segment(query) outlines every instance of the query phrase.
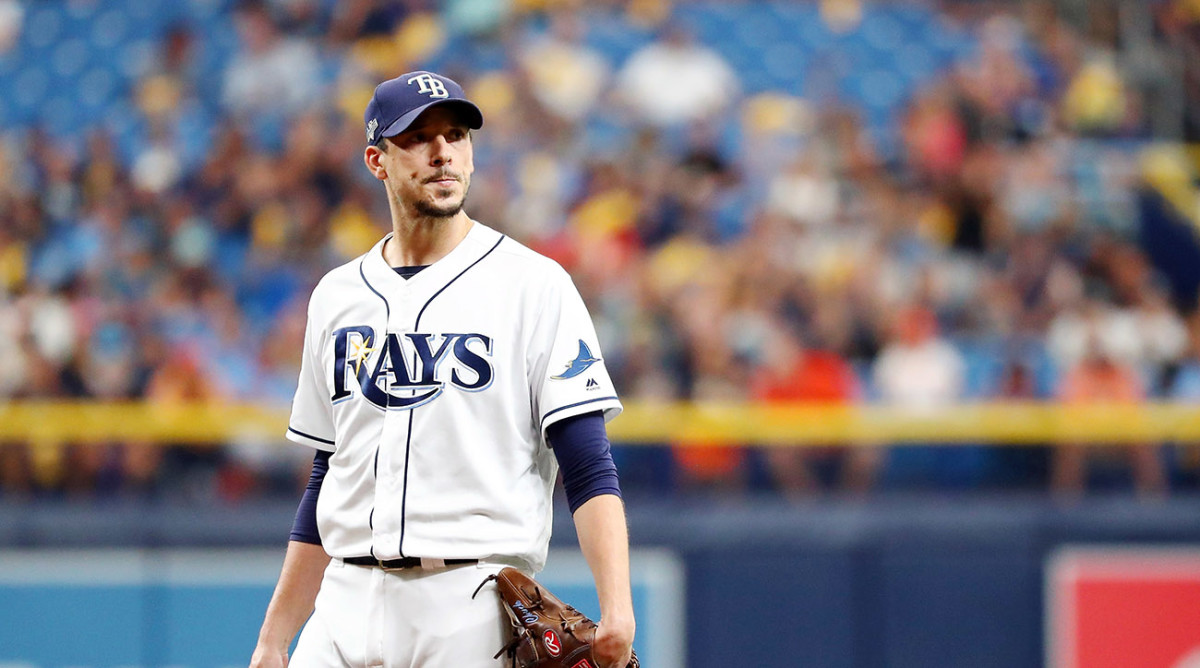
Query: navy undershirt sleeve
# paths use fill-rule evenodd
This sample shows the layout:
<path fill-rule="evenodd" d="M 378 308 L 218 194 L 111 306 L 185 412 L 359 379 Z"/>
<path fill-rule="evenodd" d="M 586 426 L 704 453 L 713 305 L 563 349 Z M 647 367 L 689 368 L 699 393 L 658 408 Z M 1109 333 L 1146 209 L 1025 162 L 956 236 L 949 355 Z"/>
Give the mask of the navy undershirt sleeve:
<path fill-rule="evenodd" d="M 603 415 L 598 411 L 562 419 L 547 427 L 547 437 L 554 451 L 563 475 L 564 486 L 569 507 L 572 514 L 588 500 L 596 496 L 607 494 L 621 496 L 617 471 L 611 455 L 611 447 L 606 433 Z"/>
<path fill-rule="evenodd" d="M 331 452 L 318 450 L 315 454 L 310 478 L 298 507 L 290 535 L 290 540 L 317 545 L 322 544 L 316 521 L 316 512 L 318 496 L 325 476 L 328 470 Z"/>

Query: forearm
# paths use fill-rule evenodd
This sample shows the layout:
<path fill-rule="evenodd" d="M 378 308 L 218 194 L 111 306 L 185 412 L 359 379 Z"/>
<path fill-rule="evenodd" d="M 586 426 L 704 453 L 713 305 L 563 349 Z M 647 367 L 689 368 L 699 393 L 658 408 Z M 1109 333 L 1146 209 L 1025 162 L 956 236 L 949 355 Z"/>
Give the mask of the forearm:
<path fill-rule="evenodd" d="M 599 599 L 602 619 L 628 626 L 632 637 L 633 617 L 629 567 L 628 536 L 623 503 L 620 497 L 610 494 L 603 494 L 589 499 L 576 510 L 573 516 L 581 550 L 593 574 Z"/>
<path fill-rule="evenodd" d="M 330 559 L 322 546 L 290 540 L 280 576 L 265 617 L 259 636 L 258 645 L 274 649 L 286 650 L 301 627 L 312 612 L 325 569 Z"/>

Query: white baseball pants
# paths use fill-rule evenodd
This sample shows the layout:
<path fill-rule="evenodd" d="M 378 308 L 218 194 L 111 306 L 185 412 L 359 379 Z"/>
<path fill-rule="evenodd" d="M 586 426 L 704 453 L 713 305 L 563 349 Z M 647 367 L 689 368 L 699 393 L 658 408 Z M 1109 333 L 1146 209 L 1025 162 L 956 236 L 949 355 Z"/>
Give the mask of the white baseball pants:
<path fill-rule="evenodd" d="M 408 569 L 388 572 L 376 567 L 348 565 L 335 557 L 327 567 L 313 613 L 302 632 L 289 665 L 293 668 L 353 667 L 358 668 L 497 668 L 505 665 L 505 657 L 491 658 L 511 637 L 510 625 L 492 582 L 487 583 L 472 600 L 472 594 L 486 577 L 504 568 L 496 564 L 459 565 L 438 569 Z"/>

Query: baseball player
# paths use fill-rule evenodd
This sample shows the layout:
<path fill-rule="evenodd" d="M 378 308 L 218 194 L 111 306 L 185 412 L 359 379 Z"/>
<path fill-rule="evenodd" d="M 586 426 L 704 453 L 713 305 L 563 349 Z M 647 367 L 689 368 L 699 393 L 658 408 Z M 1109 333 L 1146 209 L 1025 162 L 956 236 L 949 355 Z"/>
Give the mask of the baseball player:
<path fill-rule="evenodd" d="M 583 554 L 593 571 L 602 615 L 593 651 L 603 668 L 627 665 L 635 631 L 628 570 L 628 545 L 624 511 L 604 424 L 621 410 L 586 308 L 562 267 L 470 217 L 462 209 L 473 170 L 472 130 L 482 127 L 482 114 L 453 80 L 430 72 L 414 72 L 379 84 L 365 112 L 365 166 L 385 185 L 393 231 L 362 256 L 327 273 L 311 295 L 300 378 L 287 433 L 288 439 L 316 449 L 312 476 L 297 513 L 283 567 L 252 658 L 252 666 L 287 666 L 289 645 L 303 625 L 291 662 L 293 666 L 473 667 L 502 665 L 494 655 L 508 640 L 509 624 L 494 592 L 471 595 L 487 576 L 509 565 L 531 573 L 543 568 L 551 529 L 552 489 L 560 467 Z"/>

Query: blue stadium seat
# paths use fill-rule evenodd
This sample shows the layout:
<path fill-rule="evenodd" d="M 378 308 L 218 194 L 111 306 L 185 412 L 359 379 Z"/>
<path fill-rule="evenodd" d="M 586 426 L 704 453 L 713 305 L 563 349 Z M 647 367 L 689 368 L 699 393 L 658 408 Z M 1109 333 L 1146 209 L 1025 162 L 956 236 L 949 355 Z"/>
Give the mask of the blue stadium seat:
<path fill-rule="evenodd" d="M 764 69 L 772 79 L 773 88 L 794 95 L 800 94 L 804 75 L 810 65 L 810 54 L 795 42 L 784 42 L 768 46 L 763 53 L 762 60 Z"/>
<path fill-rule="evenodd" d="M 61 14 L 56 7 L 48 3 L 31 12 L 26 18 L 22 33 L 25 48 L 33 50 L 40 50 L 47 49 L 56 43 L 61 34 L 63 21 Z"/>
<path fill-rule="evenodd" d="M 894 61 L 898 72 L 911 84 L 920 84 L 935 76 L 941 69 L 938 59 L 920 40 L 913 40 L 899 48 L 895 55 Z"/>
<path fill-rule="evenodd" d="M 691 29 L 700 41 L 721 53 L 738 72 L 746 94 L 773 91 L 804 95 L 815 70 L 838 84 L 843 98 L 859 107 L 870 130 L 885 141 L 893 140 L 895 115 L 914 91 L 946 66 L 974 49 L 973 36 L 948 25 L 931 9 L 914 5 L 867 5 L 861 26 L 844 35 L 831 32 L 815 4 L 772 0 L 767 2 L 686 4 L 675 9 L 673 18 Z M 122 112 L 122 95 L 153 60 L 168 27 L 186 21 L 197 37 L 191 70 L 205 119 L 217 111 L 225 67 L 237 51 L 238 39 L 227 0 L 112 0 L 108 2 L 76 2 L 48 0 L 30 5 L 20 43 L 13 53 L 0 60 L 0 84 L 15 92 L 0 102 L 0 114 L 7 125 L 35 122 L 38 110 L 58 106 L 50 101 L 63 88 L 72 89 L 87 117 L 103 116 L 112 120 Z M 619 68 L 632 53 L 655 37 L 653 29 L 631 27 L 623 14 L 602 10 L 586 10 L 587 42 Z M 504 50 L 451 34 L 444 48 L 422 65 L 437 67 L 455 63 L 481 71 L 509 65 Z M 327 63 L 326 76 L 339 64 L 336 57 Z M 322 0 L 326 11 L 332 11 L 334 0 Z M 531 30 L 544 29 L 545 25 L 532 23 Z"/>
<path fill-rule="evenodd" d="M 764 4 L 764 9 L 773 21 L 780 25 L 787 31 L 798 27 L 801 22 L 815 16 L 811 5 L 792 2 L 769 2 Z"/>
<path fill-rule="evenodd" d="M 874 8 L 865 14 L 860 30 L 865 43 L 875 50 L 886 55 L 894 54 L 899 47 L 909 42 L 912 38 L 905 23 L 901 21 L 893 14 L 885 9 L 879 8 Z"/>
<path fill-rule="evenodd" d="M 223 21 L 226 17 L 226 12 L 228 8 L 228 3 L 221 0 L 199 0 L 186 3 L 184 10 L 187 19 L 193 22 L 202 24 L 217 21 Z"/>
<path fill-rule="evenodd" d="M 31 112 L 40 105 L 50 89 L 50 77 L 43 67 L 29 67 L 23 69 L 15 78 L 14 92 L 12 99 L 20 110 L 25 113 Z"/>
<path fill-rule="evenodd" d="M 908 33 L 916 39 L 923 39 L 928 32 L 936 26 L 937 18 L 928 8 L 913 4 L 890 7 L 886 9 L 893 19 L 905 26 Z"/>
<path fill-rule="evenodd" d="M 94 113 L 103 109 L 109 105 L 117 93 L 118 85 L 116 74 L 109 68 L 99 65 L 87 71 L 80 78 L 78 82 L 78 102 L 90 112 Z"/>
<path fill-rule="evenodd" d="M 652 35 L 644 30 L 632 29 L 622 20 L 616 17 L 597 13 L 588 16 L 588 29 L 585 41 L 590 47 L 597 50 L 607 61 L 615 66 L 620 66 L 634 52 L 652 40 Z"/>
<path fill-rule="evenodd" d="M 631 129 L 616 122 L 611 118 L 594 116 L 589 120 L 584 132 L 584 144 L 587 148 L 589 155 L 600 157 L 614 157 L 622 151 L 627 149 L 633 137 L 633 133 Z"/>
<path fill-rule="evenodd" d="M 80 1 L 74 2 L 66 2 L 62 9 L 64 16 L 72 22 L 77 24 L 86 25 L 94 19 L 99 11 L 103 3 L 98 2 Z"/>
<path fill-rule="evenodd" d="M 50 60 L 52 71 L 59 80 L 70 80 L 79 75 L 92 59 L 92 52 L 87 42 L 79 37 L 74 37 L 57 44 L 52 50 Z"/>
<path fill-rule="evenodd" d="M 695 36 L 702 42 L 709 45 L 716 45 L 724 41 L 729 29 L 730 22 L 733 18 L 720 12 L 712 11 L 709 7 L 702 11 L 684 11 L 692 8 L 680 8 L 679 15 L 684 16 L 694 32 Z"/>
<path fill-rule="evenodd" d="M 92 119 L 85 113 L 76 96 L 70 93 L 59 92 L 46 98 L 38 108 L 38 116 L 42 121 L 45 128 L 50 134 L 61 137 L 77 136 L 81 128 L 90 125 Z"/>
<path fill-rule="evenodd" d="M 784 27 L 774 15 L 761 6 L 751 5 L 745 7 L 744 11 L 730 31 L 726 33 L 726 38 L 732 38 L 749 47 L 764 48 L 785 39 Z"/>
<path fill-rule="evenodd" d="M 118 154 L 126 165 L 131 163 L 138 145 L 143 124 L 139 113 L 128 99 L 117 98 L 106 109 L 101 120 L 101 124 L 109 133 L 112 137 Z"/>
<path fill-rule="evenodd" d="M 16 74 L 22 70 L 22 63 L 20 59 L 21 51 L 15 48 L 8 52 L 0 54 L 0 81 L 13 78 Z M 12 90 L 6 87 L 2 90 Z"/>
<path fill-rule="evenodd" d="M 872 111 L 879 110 L 890 111 L 904 98 L 906 91 L 903 80 L 893 71 L 882 69 L 875 69 L 853 77 L 853 84 L 857 98 Z"/>
<path fill-rule="evenodd" d="M 946 30 L 938 23 L 931 23 L 926 34 L 926 42 L 946 63 L 954 60 L 969 57 L 975 52 L 974 41 L 969 35 L 956 30 Z"/>
<path fill-rule="evenodd" d="M 120 72 L 123 77 L 130 79 L 135 79 L 144 73 L 144 69 L 150 65 L 157 49 L 157 45 L 149 40 L 136 40 L 123 45 L 116 60 Z"/>
<path fill-rule="evenodd" d="M 124 13 L 116 10 L 110 9 L 97 16 L 96 20 L 91 24 L 90 37 L 91 44 L 96 48 L 107 51 L 115 48 L 123 42 L 129 34 L 131 21 Z"/>
<path fill-rule="evenodd" d="M 810 49 L 822 49 L 830 47 L 835 40 L 835 36 L 830 30 L 815 8 L 808 8 L 807 10 L 796 14 L 794 21 L 795 37 Z"/>

